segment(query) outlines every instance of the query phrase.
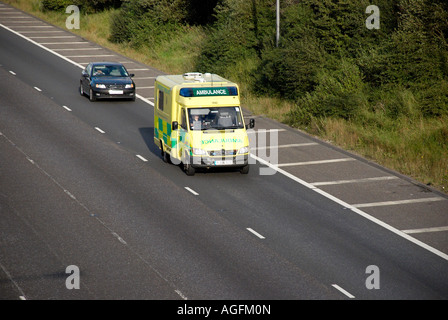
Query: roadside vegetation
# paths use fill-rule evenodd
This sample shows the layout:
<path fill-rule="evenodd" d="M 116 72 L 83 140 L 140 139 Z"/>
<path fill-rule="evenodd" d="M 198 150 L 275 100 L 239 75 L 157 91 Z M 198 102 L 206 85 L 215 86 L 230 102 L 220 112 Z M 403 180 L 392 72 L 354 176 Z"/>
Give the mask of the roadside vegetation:
<path fill-rule="evenodd" d="M 307 132 L 448 193 L 448 3 L 444 0 L 375 0 L 316 0 L 281 0 L 281 30 L 278 46 L 276 36 L 276 0 L 26 0 L 1 0 L 65 29 L 65 8 L 72 3 L 81 8 L 81 29 L 72 31 L 88 39 L 168 73 L 180 73 L 192 71 L 217 73 L 241 84 L 243 98 L 243 106 L 255 114 L 261 114 Z M 380 29 L 367 29 L 366 19 L 371 15 L 365 11 L 370 4 L 375 4 L 380 10 Z"/>

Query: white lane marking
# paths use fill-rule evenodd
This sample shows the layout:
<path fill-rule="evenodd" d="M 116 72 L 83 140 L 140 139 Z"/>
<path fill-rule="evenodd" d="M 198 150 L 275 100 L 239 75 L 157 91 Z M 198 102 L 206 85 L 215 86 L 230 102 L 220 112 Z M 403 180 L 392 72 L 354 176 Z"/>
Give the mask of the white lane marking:
<path fill-rule="evenodd" d="M 401 231 L 407 234 L 421 233 L 432 232 L 448 231 L 448 226 L 443 226 L 445 227 L 435 227 L 427 228 L 413 229 L 403 230 Z"/>
<path fill-rule="evenodd" d="M 71 60 L 56 52 L 49 49 L 35 41 L 30 38 L 32 37 L 27 37 L 7 27 L 2 24 L 0 24 L 0 28 L 1 27 L 15 34 L 29 42 L 30 42 L 43 49 L 53 54 L 70 63 L 77 66 L 82 69 L 84 68 L 83 66 Z M 74 38 L 77 36 L 60 36 L 57 38 L 67 38 L 71 37 Z M 33 37 L 36 38 L 53 38 L 51 37 Z"/>
<path fill-rule="evenodd" d="M 24 26 L 16 25 L 18 26 L 12 26 L 15 28 L 54 28 L 53 26 L 43 25 L 36 25 L 32 26 L 28 25 Z"/>
<path fill-rule="evenodd" d="M 265 239 L 266 238 L 251 228 L 246 228 L 248 231 L 255 235 L 259 238 L 261 239 Z"/>
<path fill-rule="evenodd" d="M 6 275 L 7 277 L 13 284 L 19 292 L 22 295 L 19 297 L 25 297 L 25 295 L 22 289 L 21 288 L 8 271 L 0 262 L 0 267 Z"/>
<path fill-rule="evenodd" d="M 25 296 L 22 295 L 18 297 L 20 298 L 18 299 L 23 300 L 27 300 Z"/>
<path fill-rule="evenodd" d="M 251 147 L 251 150 L 261 150 L 265 149 L 282 148 L 288 148 L 297 147 L 310 146 L 319 145 L 318 143 L 312 142 L 310 143 L 306 143 L 292 144 L 280 145 L 276 145 L 257 147 Z"/>
<path fill-rule="evenodd" d="M 376 218 L 336 197 L 291 174 L 284 170 L 272 164 L 267 161 L 252 154 L 249 155 L 262 164 L 267 166 L 306 187 L 335 202 L 359 215 L 384 228 L 421 247 L 431 252 L 448 261 L 448 255 L 409 235 Z"/>
<path fill-rule="evenodd" d="M 59 39 L 66 38 L 76 38 L 76 36 L 37 36 L 27 37 L 23 36 L 24 39 L 54 39 L 61 38 Z M 44 48 L 48 51 L 50 52 L 52 51 L 45 47 L 41 47 Z M 35 44 L 38 44 L 36 41 Z M 19 33 L 16 34 L 20 35 Z"/>
<path fill-rule="evenodd" d="M 40 92 L 42 91 L 40 88 L 36 87 L 34 87 L 34 89 Z"/>
<path fill-rule="evenodd" d="M 95 127 L 95 131 L 96 130 L 101 133 L 103 134 L 106 132 L 104 131 L 100 128 L 99 127 Z"/>
<path fill-rule="evenodd" d="M 354 296 L 347 291 L 342 288 L 336 284 L 332 284 L 333 287 L 337 289 L 337 290 L 341 292 L 348 297 L 352 299 L 356 297 Z"/>
<path fill-rule="evenodd" d="M 367 182 L 378 181 L 389 180 L 398 179 L 398 177 L 394 176 L 385 176 L 381 177 L 365 178 L 360 179 L 344 180 L 329 181 L 323 182 L 318 182 L 310 183 L 315 186 L 332 185 L 338 184 L 357 183 Z"/>
<path fill-rule="evenodd" d="M 62 31 L 57 30 L 53 31 L 29 31 L 23 30 L 25 31 L 20 31 L 19 34 L 30 33 L 61 33 L 66 31 L 60 30 Z"/>
<path fill-rule="evenodd" d="M 285 129 L 259 129 L 257 130 L 250 130 L 246 133 L 251 134 L 255 134 L 259 132 L 261 133 L 274 132 L 282 132 L 287 130 Z"/>
<path fill-rule="evenodd" d="M 188 300 L 186 296 L 183 295 L 181 291 L 176 289 L 175 292 L 184 300 Z"/>
<path fill-rule="evenodd" d="M 104 57 L 112 57 L 116 55 L 103 54 L 105 55 L 83 55 L 69 56 L 65 56 L 68 58 L 87 58 Z"/>
<path fill-rule="evenodd" d="M 44 45 L 51 45 L 68 44 L 86 44 L 89 42 L 81 42 L 83 41 L 77 42 L 72 42 L 69 41 L 65 42 L 52 42 L 42 43 L 42 42 L 39 44 Z"/>
<path fill-rule="evenodd" d="M 142 161 L 147 162 L 148 160 L 144 158 L 144 157 L 140 155 L 136 155 L 136 157 L 137 157 L 142 160 Z"/>
<path fill-rule="evenodd" d="M 424 198 L 414 199 L 404 200 L 392 201 L 376 202 L 370 203 L 352 204 L 352 206 L 357 208 L 370 207 L 383 206 L 396 205 L 405 204 L 416 203 L 427 202 L 442 201 L 447 199 L 440 197 L 432 197 L 430 198 Z"/>
<path fill-rule="evenodd" d="M 9 73 L 15 76 L 17 74 L 15 72 L 11 71 L 9 71 Z"/>
<path fill-rule="evenodd" d="M 127 242 L 121 237 L 116 233 L 114 232 L 112 232 L 112 235 L 118 239 L 122 244 L 127 245 Z"/>
<path fill-rule="evenodd" d="M 323 164 L 339 162 L 354 161 L 356 160 L 353 158 L 342 158 L 340 159 L 331 159 L 327 160 L 309 161 L 302 162 L 290 163 L 279 164 L 277 165 L 278 167 L 293 166 L 310 165 L 319 164 Z"/>
<path fill-rule="evenodd" d="M 139 80 L 150 79 L 154 79 L 157 77 L 134 77 L 133 79 Z"/>
<path fill-rule="evenodd" d="M 185 189 L 194 195 L 197 195 L 195 196 L 199 195 L 197 192 L 192 189 L 188 187 L 184 187 Z"/>
<path fill-rule="evenodd" d="M 60 51 L 79 51 L 96 50 L 100 50 L 103 48 L 94 48 L 90 47 L 92 48 L 64 48 L 58 49 L 59 48 L 54 48 L 51 50 Z"/>
<path fill-rule="evenodd" d="M 65 105 L 61 106 L 68 111 L 71 112 L 72 110 L 66 106 Z"/>
<path fill-rule="evenodd" d="M 138 89 L 152 89 L 156 87 L 152 86 L 141 87 L 139 85 Z"/>

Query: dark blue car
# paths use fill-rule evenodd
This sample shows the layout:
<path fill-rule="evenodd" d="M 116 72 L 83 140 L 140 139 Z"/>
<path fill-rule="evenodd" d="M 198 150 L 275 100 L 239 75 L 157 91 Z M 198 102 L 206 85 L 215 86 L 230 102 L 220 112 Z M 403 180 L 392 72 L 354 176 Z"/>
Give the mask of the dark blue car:
<path fill-rule="evenodd" d="M 81 95 L 87 95 L 92 102 L 98 99 L 107 99 L 118 98 L 129 99 L 135 102 L 136 92 L 136 87 L 132 78 L 135 74 L 129 74 L 123 64 L 115 62 L 94 62 L 88 64 L 86 68 L 82 71 L 79 90 Z"/>

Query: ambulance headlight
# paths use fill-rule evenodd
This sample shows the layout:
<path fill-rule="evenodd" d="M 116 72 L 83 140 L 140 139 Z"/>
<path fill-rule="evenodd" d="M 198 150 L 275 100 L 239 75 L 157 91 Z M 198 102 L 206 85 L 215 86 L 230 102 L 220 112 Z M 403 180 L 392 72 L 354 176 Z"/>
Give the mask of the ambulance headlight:
<path fill-rule="evenodd" d="M 207 154 L 206 150 L 204 150 L 200 148 L 192 148 L 193 154 L 194 155 L 207 155 Z"/>
<path fill-rule="evenodd" d="M 243 147 L 238 151 L 238 154 L 244 154 L 249 152 L 249 147 L 247 146 Z"/>

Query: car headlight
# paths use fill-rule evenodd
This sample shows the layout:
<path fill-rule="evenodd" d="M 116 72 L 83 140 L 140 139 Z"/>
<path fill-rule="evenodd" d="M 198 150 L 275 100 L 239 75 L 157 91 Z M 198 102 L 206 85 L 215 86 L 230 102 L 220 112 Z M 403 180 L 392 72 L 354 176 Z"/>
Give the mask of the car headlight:
<path fill-rule="evenodd" d="M 104 84 L 96 84 L 95 86 L 97 87 L 95 88 L 106 89 L 106 85 Z"/>
<path fill-rule="evenodd" d="M 207 154 L 206 150 L 204 150 L 200 148 L 192 148 L 193 154 L 194 155 L 207 155 Z"/>
<path fill-rule="evenodd" d="M 238 154 L 244 154 L 249 152 L 249 147 L 247 146 L 243 147 L 238 151 Z"/>
<path fill-rule="evenodd" d="M 133 88 L 134 86 L 134 84 L 126 84 L 125 87 L 127 89 Z"/>

